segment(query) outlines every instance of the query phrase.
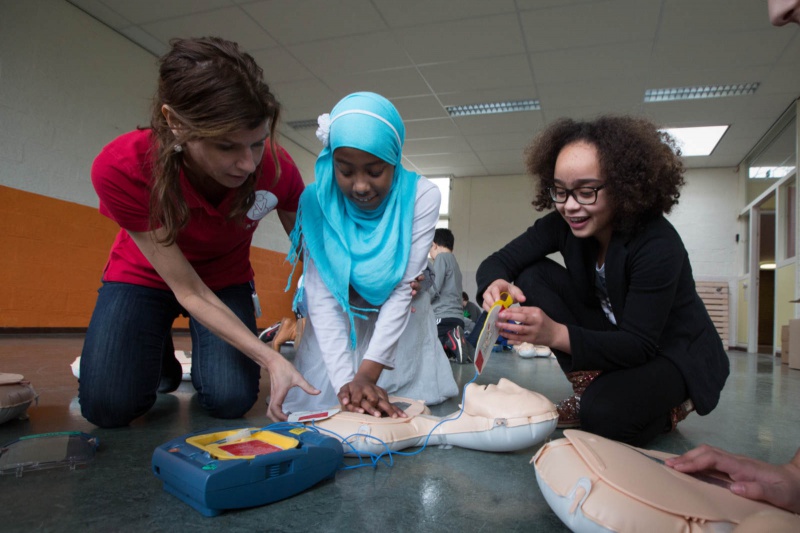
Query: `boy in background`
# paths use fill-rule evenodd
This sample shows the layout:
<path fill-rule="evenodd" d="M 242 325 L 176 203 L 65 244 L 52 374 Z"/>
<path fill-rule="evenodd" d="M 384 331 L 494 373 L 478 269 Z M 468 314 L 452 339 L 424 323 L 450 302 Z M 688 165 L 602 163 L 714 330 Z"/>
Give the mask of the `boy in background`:
<path fill-rule="evenodd" d="M 437 323 L 437 330 L 439 338 L 448 357 L 458 363 L 471 363 L 468 346 L 464 337 L 464 312 L 462 300 L 462 276 L 459 266 L 453 253 L 454 245 L 454 234 L 447 228 L 436 228 L 429 255 L 433 262 L 431 269 L 433 274 L 432 284 L 428 291 L 431 297 L 431 302 Z"/>

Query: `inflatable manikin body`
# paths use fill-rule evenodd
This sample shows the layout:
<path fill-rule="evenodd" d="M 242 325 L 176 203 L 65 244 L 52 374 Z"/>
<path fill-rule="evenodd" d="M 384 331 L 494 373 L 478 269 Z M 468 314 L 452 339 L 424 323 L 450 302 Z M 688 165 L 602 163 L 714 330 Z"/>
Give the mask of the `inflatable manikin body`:
<path fill-rule="evenodd" d="M 398 451 L 411 447 L 422 446 L 426 441 L 430 445 L 452 445 L 481 451 L 504 452 L 525 449 L 541 442 L 555 430 L 558 415 L 554 405 L 544 396 L 521 387 L 502 377 L 497 385 L 485 385 L 469 384 L 466 388 L 463 413 L 459 416 L 457 412 L 445 417 L 432 416 L 423 402 L 404 398 L 390 397 L 392 402 L 401 406 L 407 414 L 407 418 L 377 418 L 370 415 L 347 412 L 340 412 L 329 418 L 313 424 L 323 432 L 327 430 L 346 440 L 352 447 L 344 445 L 346 455 L 357 455 L 353 448 L 361 453 L 378 455 L 387 451 Z"/>
<path fill-rule="evenodd" d="M 537 482 L 548 503 L 561 520 L 574 532 L 674 531 L 691 532 L 711 532 L 800 531 L 800 517 L 765 503 L 749 500 L 734 494 L 726 487 L 731 479 L 706 475 L 694 476 L 678 472 L 664 465 L 662 461 L 675 455 L 656 451 L 640 449 L 577 430 L 564 430 L 564 438 L 546 443 L 533 458 Z"/>
<path fill-rule="evenodd" d="M 27 419 L 27 415 L 26 411 L 31 404 L 38 399 L 38 395 L 34 389 L 26 379 L 20 374 L 0 373 L 0 424 L 15 419 Z"/>

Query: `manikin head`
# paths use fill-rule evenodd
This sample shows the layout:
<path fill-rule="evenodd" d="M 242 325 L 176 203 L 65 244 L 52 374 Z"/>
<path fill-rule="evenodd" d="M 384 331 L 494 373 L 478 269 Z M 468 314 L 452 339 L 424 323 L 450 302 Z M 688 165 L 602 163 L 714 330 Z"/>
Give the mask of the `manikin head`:
<path fill-rule="evenodd" d="M 465 397 L 465 412 L 471 415 L 493 419 L 502 418 L 523 418 L 537 415 L 548 411 L 552 405 L 544 396 L 524 388 L 502 377 L 497 384 L 481 385 L 473 383 L 467 386 Z"/>

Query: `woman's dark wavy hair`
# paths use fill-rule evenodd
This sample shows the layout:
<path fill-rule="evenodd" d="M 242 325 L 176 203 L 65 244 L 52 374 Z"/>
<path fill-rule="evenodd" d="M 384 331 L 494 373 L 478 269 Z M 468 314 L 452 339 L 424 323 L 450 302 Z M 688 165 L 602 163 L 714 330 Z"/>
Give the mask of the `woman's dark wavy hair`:
<path fill-rule="evenodd" d="M 557 120 L 536 136 L 525 152 L 526 167 L 529 174 L 538 179 L 537 195 L 532 204 L 538 211 L 555 207 L 547 189 L 554 185 L 554 170 L 558 155 L 566 145 L 581 141 L 594 145 L 598 152 L 601 177 L 604 181 L 614 213 L 614 228 L 628 233 L 648 219 L 669 213 L 680 197 L 680 189 L 685 183 L 683 176 L 684 169 L 679 150 L 674 139 L 666 133 L 660 132 L 654 124 L 646 119 L 624 116 L 603 116 L 591 121 L 577 121 L 567 118 Z"/>
<path fill-rule="evenodd" d="M 150 126 L 155 135 L 154 174 L 150 205 L 151 228 L 162 226 L 166 229 L 165 244 L 173 244 L 178 234 L 189 222 L 189 210 L 181 191 L 179 175 L 183 159 L 181 153 L 174 150 L 175 145 L 182 145 L 187 141 L 220 136 L 244 129 L 253 129 L 267 119 L 269 127 L 269 138 L 267 143 L 275 161 L 276 182 L 280 175 L 275 136 L 280 113 L 280 106 L 263 79 L 263 71 L 249 54 L 241 51 L 237 43 L 213 37 L 186 39 L 175 39 L 170 42 L 171 50 L 160 59 L 158 89 L 153 101 Z M 237 192 L 228 218 L 242 220 L 255 201 L 255 186 L 262 171 L 260 163 Z M 174 134 L 161 110 L 164 104 L 168 105 L 180 126 Z"/>

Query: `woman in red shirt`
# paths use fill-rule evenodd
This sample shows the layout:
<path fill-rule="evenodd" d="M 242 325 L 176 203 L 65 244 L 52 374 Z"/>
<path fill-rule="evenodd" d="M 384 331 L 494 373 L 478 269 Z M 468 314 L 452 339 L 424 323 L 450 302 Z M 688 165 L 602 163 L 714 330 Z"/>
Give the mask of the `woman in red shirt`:
<path fill-rule="evenodd" d="M 268 414 L 275 419 L 286 419 L 278 407 L 290 388 L 297 386 L 311 395 L 318 392 L 279 354 L 256 338 L 256 303 L 249 251 L 253 234 L 260 220 L 275 208 L 286 231 L 291 231 L 303 183 L 293 161 L 274 139 L 280 107 L 263 79 L 263 70 L 234 43 L 216 38 L 175 40 L 160 64 L 160 75 L 149 128 L 126 133 L 107 145 L 92 164 L 92 180 L 100 200 L 100 211 L 122 227 L 112 247 L 82 353 L 79 397 L 83 416 L 100 427 L 122 427 L 151 408 L 155 402 L 163 363 L 174 360 L 171 329 L 177 315 L 189 316 L 192 341 L 192 379 L 202 406 L 214 417 L 237 418 L 244 415 L 257 400 L 261 366 L 269 370 L 271 403 Z"/>

